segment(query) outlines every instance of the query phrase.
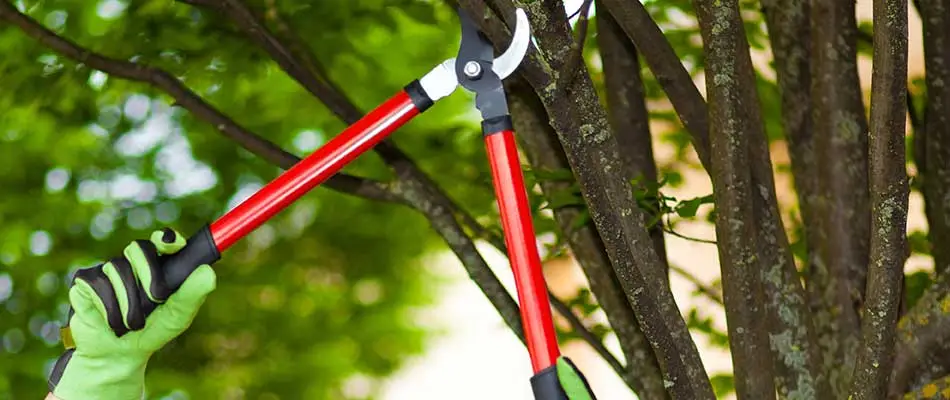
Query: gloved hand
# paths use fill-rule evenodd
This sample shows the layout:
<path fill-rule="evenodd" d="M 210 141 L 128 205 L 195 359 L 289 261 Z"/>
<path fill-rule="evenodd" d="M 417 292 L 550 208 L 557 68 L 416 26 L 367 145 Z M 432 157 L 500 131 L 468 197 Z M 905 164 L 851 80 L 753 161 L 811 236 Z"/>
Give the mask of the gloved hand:
<path fill-rule="evenodd" d="M 558 358 L 556 366 L 558 379 L 564 392 L 569 400 L 596 400 L 592 391 L 586 379 L 568 358 L 564 357 Z"/>
<path fill-rule="evenodd" d="M 63 341 L 67 351 L 57 360 L 49 380 L 50 391 L 60 400 L 137 400 L 143 398 L 145 368 L 152 354 L 188 328 L 207 296 L 216 287 L 216 275 L 209 265 L 198 266 L 176 292 L 171 292 L 164 282 L 162 264 L 164 256 L 176 253 L 186 245 L 185 237 L 168 228 L 151 234 L 150 240 L 137 240 L 126 247 L 122 256 L 98 266 L 77 271 L 69 292 L 71 308 L 67 327 L 63 328 Z M 145 309 L 149 307 L 149 303 L 158 304 L 147 318 Z"/>

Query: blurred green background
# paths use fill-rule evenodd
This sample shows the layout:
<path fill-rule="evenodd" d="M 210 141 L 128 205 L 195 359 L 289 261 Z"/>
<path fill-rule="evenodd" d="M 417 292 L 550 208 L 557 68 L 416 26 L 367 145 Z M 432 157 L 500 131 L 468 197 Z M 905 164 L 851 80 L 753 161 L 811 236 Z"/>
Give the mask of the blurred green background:
<path fill-rule="evenodd" d="M 170 98 L 146 85 L 115 79 L 56 54 L 7 24 L 0 24 L 0 241 L 0 399 L 39 399 L 46 395 L 46 373 L 61 350 L 57 324 L 64 319 L 67 284 L 72 271 L 119 253 L 127 243 L 163 225 L 189 233 L 209 222 L 278 174 L 280 170 L 245 151 L 171 102 Z M 441 244 L 422 216 L 404 207 L 371 202 L 319 188 L 227 252 L 218 266 L 219 285 L 189 332 L 152 358 L 147 379 L 151 398 L 277 398 L 344 399 L 344 381 L 355 376 L 373 380 L 394 372 L 408 356 L 420 353 L 428 334 L 413 323 L 413 311 L 431 301 L 426 288 L 436 284 L 420 263 L 421 255 Z M 167 0 L 129 1 L 16 1 L 18 7 L 47 27 L 81 45 L 112 57 L 163 67 L 243 126 L 303 157 L 346 126 L 294 82 L 225 19 L 190 5 Z M 457 50 L 457 19 L 445 5 L 419 1 L 335 0 L 331 1 L 281 1 L 278 9 L 311 47 L 334 81 L 366 112 Z M 396 134 L 394 140 L 428 171 L 440 171 L 435 179 L 468 210 L 481 217 L 491 212 L 492 194 L 480 136 L 468 110 L 471 98 L 456 94 Z M 388 181 L 390 173 L 375 154 L 368 154 L 345 171 Z M 274 2 L 249 2 L 261 11 Z"/>

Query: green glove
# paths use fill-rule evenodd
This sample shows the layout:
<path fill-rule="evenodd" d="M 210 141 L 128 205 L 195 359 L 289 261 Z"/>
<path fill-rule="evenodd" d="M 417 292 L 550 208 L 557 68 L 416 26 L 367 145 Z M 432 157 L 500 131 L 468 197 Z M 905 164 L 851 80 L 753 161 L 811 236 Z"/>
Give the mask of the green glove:
<path fill-rule="evenodd" d="M 98 266 L 77 271 L 69 291 L 70 315 L 62 336 L 67 350 L 56 362 L 49 380 L 50 391 L 58 398 L 64 400 L 131 400 L 144 398 L 144 370 L 151 355 L 188 328 L 207 296 L 216 287 L 216 275 L 209 265 L 198 266 L 174 294 L 165 286 L 162 265 L 164 256 L 178 252 L 186 243 L 185 237 L 168 228 L 151 234 L 150 240 L 137 240 L 125 248 L 123 256 Z M 153 306 L 155 310 L 146 317 L 147 310 Z"/>
<path fill-rule="evenodd" d="M 586 379 L 568 358 L 564 357 L 559 357 L 556 365 L 558 380 L 561 384 L 561 386 L 569 400 L 596 400 L 590 387 Z"/>

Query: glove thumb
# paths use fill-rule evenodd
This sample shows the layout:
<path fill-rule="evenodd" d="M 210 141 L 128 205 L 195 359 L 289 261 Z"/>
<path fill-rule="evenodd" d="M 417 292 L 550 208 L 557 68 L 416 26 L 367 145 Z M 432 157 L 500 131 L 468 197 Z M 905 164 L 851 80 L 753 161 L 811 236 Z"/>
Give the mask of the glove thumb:
<path fill-rule="evenodd" d="M 146 324 L 155 324 L 154 329 L 145 329 L 145 331 L 158 336 L 154 342 L 164 344 L 185 331 L 191 324 L 208 295 L 216 288 L 216 275 L 213 269 L 208 265 L 202 265 L 193 271 L 176 292 L 169 296 L 165 303 L 159 305 L 148 319 Z"/>

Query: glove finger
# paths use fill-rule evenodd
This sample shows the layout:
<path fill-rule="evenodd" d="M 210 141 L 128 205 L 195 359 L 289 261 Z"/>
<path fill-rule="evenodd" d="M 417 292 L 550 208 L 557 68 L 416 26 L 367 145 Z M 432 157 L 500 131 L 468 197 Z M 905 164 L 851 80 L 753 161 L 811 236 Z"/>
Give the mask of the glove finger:
<path fill-rule="evenodd" d="M 155 303 L 162 303 L 171 295 L 171 291 L 165 283 L 165 279 L 162 258 L 159 250 L 154 241 L 137 240 L 123 250 L 125 257 L 129 262 L 137 277 L 148 299 Z"/>
<path fill-rule="evenodd" d="M 165 303 L 154 311 L 148 323 L 150 328 L 142 332 L 148 338 L 143 338 L 143 342 L 164 343 L 181 334 L 190 326 L 206 298 L 216 287 L 216 275 L 213 269 L 208 265 L 202 265 L 195 270 L 182 285 Z"/>
<path fill-rule="evenodd" d="M 144 292 L 129 261 L 123 257 L 118 257 L 103 266 L 103 271 L 110 280 L 115 290 L 120 310 L 122 313 L 126 327 L 133 331 L 142 329 L 145 325 L 145 316 L 140 297 Z"/>
<path fill-rule="evenodd" d="M 176 253 L 184 247 L 187 243 L 185 237 L 173 229 L 166 227 L 152 233 L 150 237 L 150 241 L 156 248 L 159 254 L 163 255 L 167 255 Z"/>
<path fill-rule="evenodd" d="M 105 274 L 101 265 L 95 267 L 77 270 L 73 280 L 73 287 L 70 291 L 70 297 L 75 313 L 85 313 L 82 315 L 88 315 L 95 309 L 118 337 L 130 331 L 125 326 L 113 284 Z"/>

